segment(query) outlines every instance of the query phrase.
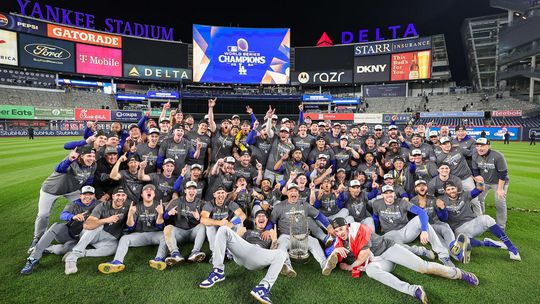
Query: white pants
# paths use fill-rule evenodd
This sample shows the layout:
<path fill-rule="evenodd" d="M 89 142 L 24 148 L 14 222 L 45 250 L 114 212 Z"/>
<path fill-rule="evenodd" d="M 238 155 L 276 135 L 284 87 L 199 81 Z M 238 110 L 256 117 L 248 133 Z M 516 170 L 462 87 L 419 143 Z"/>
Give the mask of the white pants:
<path fill-rule="evenodd" d="M 474 180 L 472 176 L 462 180 L 463 191 L 471 191 L 476 188 L 476 186 Z M 471 200 L 471 203 L 473 211 L 477 216 L 483 215 L 483 211 L 479 201 L 478 197 Z"/>
<path fill-rule="evenodd" d="M 49 220 L 52 210 L 57 199 L 61 197 L 65 197 L 69 201 L 71 202 L 80 198 L 80 192 L 79 190 L 69 193 L 61 195 L 55 195 L 44 192 L 43 189 L 40 189 L 40 193 L 38 205 L 38 211 L 37 216 L 35 222 L 35 226 L 34 239 L 39 239 L 43 235 L 47 228 L 49 224 Z"/>
<path fill-rule="evenodd" d="M 488 193 L 493 188 L 494 193 L 496 212 L 496 223 L 504 230 L 506 225 L 507 219 L 507 208 L 506 197 L 500 198 L 497 194 L 498 184 L 486 184 L 485 189 L 478 197 L 483 213 L 485 213 L 485 200 Z M 509 182 L 506 182 L 503 188 L 506 194 L 509 186 Z"/>
<path fill-rule="evenodd" d="M 485 232 L 491 227 L 496 224 L 495 220 L 491 216 L 487 215 L 483 215 L 478 217 L 463 224 L 454 230 L 456 234 L 462 233 L 466 235 L 470 238 L 473 238 Z"/>

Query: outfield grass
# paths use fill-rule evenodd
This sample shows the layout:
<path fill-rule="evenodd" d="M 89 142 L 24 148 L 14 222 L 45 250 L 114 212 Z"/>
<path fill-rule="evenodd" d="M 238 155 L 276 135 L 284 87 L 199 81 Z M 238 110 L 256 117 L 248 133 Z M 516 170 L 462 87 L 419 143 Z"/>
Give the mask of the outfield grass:
<path fill-rule="evenodd" d="M 147 261 L 155 255 L 156 248 L 134 248 L 130 250 L 125 261 L 127 267 L 124 272 L 108 276 L 100 274 L 97 270 L 98 263 L 109 261 L 111 257 L 99 258 L 84 258 L 79 261 L 79 273 L 66 277 L 60 256 L 45 255 L 35 272 L 29 276 L 22 276 L 18 273 L 25 263 L 27 249 L 32 237 L 39 190 L 42 182 L 53 170 L 54 166 L 68 153 L 62 149 L 63 142 L 78 138 L 36 138 L 33 142 L 23 138 L 0 138 L 0 245 L 0 303 L 7 303 L 173 303 L 253 303 L 249 292 L 264 275 L 264 271 L 248 271 L 230 262 L 226 264 L 227 279 L 210 290 L 203 290 L 197 287 L 198 283 L 206 277 L 211 268 L 209 263 L 187 264 L 160 272 L 147 267 Z M 480 280 L 479 287 L 470 287 L 461 282 L 418 274 L 398 266 L 394 274 L 411 283 L 423 285 L 432 303 L 539 303 L 538 279 L 540 271 L 540 255 L 537 251 L 540 246 L 540 213 L 509 210 L 507 232 L 521 252 L 522 263 L 509 260 L 507 251 L 483 248 L 473 250 L 471 264 L 457 266 L 476 273 Z M 316 262 L 312 258 L 307 265 L 294 265 L 299 277 L 292 279 L 280 277 L 272 289 L 271 298 L 275 303 L 334 303 L 338 302 L 359 303 L 415 303 L 414 299 L 373 281 L 364 275 L 359 279 L 352 279 L 349 274 L 337 270 L 329 277 L 323 277 Z M 508 162 L 511 181 L 508 197 L 509 208 L 540 209 L 539 180 L 540 146 L 531 148 L 525 143 L 513 143 L 507 146 L 494 142 L 493 148 L 504 153 Z M 57 202 L 51 220 L 56 220 L 67 201 L 61 200 Z M 494 216 L 493 197 L 492 192 L 488 197 L 488 213 Z M 181 250 L 186 256 L 191 249 L 189 245 Z"/>

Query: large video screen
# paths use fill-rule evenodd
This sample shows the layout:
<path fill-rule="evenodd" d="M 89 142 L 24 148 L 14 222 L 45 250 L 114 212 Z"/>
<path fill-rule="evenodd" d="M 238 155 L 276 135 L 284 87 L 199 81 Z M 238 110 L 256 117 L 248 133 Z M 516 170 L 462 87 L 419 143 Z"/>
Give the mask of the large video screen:
<path fill-rule="evenodd" d="M 124 63 L 130 64 L 178 68 L 188 68 L 188 44 L 164 41 L 123 37 L 123 59 Z"/>
<path fill-rule="evenodd" d="M 398 81 L 422 79 L 429 79 L 431 76 L 431 53 L 430 49 L 425 51 L 412 52 L 393 54 L 391 56 L 391 81 Z"/>
<path fill-rule="evenodd" d="M 67 72 L 75 72 L 75 45 L 71 42 L 24 34 L 19 34 L 19 43 L 20 65 L 26 67 L 49 70 Z"/>
<path fill-rule="evenodd" d="M 290 60 L 290 29 L 284 28 L 273 28 L 269 29 L 257 28 L 234 28 L 199 25 L 193 25 L 193 82 L 208 82 L 254 84 L 287 84 L 289 80 Z"/>
<path fill-rule="evenodd" d="M 353 45 L 343 45 L 345 46 L 322 47 L 295 47 L 295 71 L 317 71 L 321 70 L 325 71 L 330 70 L 350 70 L 354 66 Z"/>
<path fill-rule="evenodd" d="M 82 44 L 76 44 L 76 50 L 77 56 L 76 67 L 77 73 L 122 77 L 122 52 L 120 49 L 116 49 Z"/>
<path fill-rule="evenodd" d="M 18 65 L 17 46 L 17 33 L 3 30 L 0 30 L 0 64 L 11 65 Z"/>

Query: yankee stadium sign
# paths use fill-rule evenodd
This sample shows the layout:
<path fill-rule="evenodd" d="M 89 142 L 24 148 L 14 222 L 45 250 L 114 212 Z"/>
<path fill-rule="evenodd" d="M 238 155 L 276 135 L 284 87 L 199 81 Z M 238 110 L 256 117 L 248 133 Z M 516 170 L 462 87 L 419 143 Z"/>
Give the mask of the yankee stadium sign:
<path fill-rule="evenodd" d="M 46 20 L 53 22 L 96 30 L 95 21 L 95 16 L 93 15 L 80 12 L 52 6 L 47 4 L 43 5 L 37 2 L 33 2 L 29 0 L 17 0 L 19 5 L 21 14 L 30 17 Z M 134 23 L 118 19 L 107 18 L 103 21 L 105 22 L 104 31 L 112 33 L 156 39 L 165 40 L 173 40 L 173 28 L 169 28 L 153 25 Z"/>

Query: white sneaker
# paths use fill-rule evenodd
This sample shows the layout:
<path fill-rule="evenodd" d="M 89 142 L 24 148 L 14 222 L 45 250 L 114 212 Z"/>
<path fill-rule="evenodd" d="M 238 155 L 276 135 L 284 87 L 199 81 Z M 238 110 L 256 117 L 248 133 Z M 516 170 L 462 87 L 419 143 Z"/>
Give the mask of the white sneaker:
<path fill-rule="evenodd" d="M 489 243 L 489 247 L 495 247 L 493 248 L 499 247 L 497 248 L 502 249 L 507 250 L 508 249 L 506 245 L 502 242 L 500 241 L 496 241 L 492 239 L 488 238 L 484 238 L 484 242 L 491 243 L 490 245 Z"/>
<path fill-rule="evenodd" d="M 511 251 L 509 251 L 509 255 L 511 260 L 520 261 L 521 261 L 521 258 L 519 252 L 514 253 Z"/>
<path fill-rule="evenodd" d="M 75 262 L 66 262 L 65 265 L 65 274 L 68 275 L 77 273 L 78 269 L 77 268 L 77 263 Z"/>
<path fill-rule="evenodd" d="M 285 263 L 284 262 L 281 272 L 281 274 L 287 277 L 291 278 L 295 278 L 297 275 L 296 271 L 292 268 L 293 267 L 289 265 Z"/>
<path fill-rule="evenodd" d="M 326 260 L 324 264 L 324 266 L 322 270 L 322 274 L 326 276 L 329 276 L 334 268 L 336 267 L 338 260 L 338 255 L 336 251 L 334 251 Z"/>

